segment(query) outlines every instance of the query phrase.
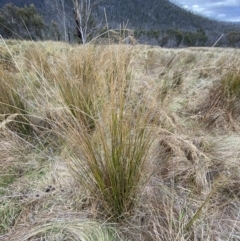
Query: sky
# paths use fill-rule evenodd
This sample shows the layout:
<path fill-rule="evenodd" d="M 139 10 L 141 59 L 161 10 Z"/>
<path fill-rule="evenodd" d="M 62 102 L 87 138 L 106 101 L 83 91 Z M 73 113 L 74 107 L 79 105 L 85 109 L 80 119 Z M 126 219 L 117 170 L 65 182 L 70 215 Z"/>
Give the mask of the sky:
<path fill-rule="evenodd" d="M 211 18 L 222 21 L 233 21 L 240 22 L 240 0 L 174 0 L 171 2 L 174 2 L 183 7 L 192 11 Z"/>

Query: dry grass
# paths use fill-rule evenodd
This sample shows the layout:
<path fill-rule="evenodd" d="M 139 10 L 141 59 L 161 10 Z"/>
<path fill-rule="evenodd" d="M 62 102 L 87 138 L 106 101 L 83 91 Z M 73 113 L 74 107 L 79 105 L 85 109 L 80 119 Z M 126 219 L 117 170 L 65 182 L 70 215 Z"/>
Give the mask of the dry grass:
<path fill-rule="evenodd" d="M 239 69 L 233 65 L 231 68 L 227 68 L 221 76 L 219 81 L 216 81 L 208 91 L 208 95 L 195 109 L 195 111 L 201 113 L 201 120 L 208 128 L 212 128 L 214 126 L 224 129 L 239 129 L 238 123 L 240 110 L 239 108 L 240 106 L 240 76 Z"/>
<path fill-rule="evenodd" d="M 37 43 L 20 41 L 2 41 L 0 59 L 0 112 L 1 116 L 0 131 L 0 240 L 129 240 L 133 241 L 204 240 L 214 241 L 225 240 L 240 240 L 240 181 L 239 159 L 240 155 L 239 118 L 239 60 L 236 56 L 240 53 L 237 49 L 195 48 L 173 50 L 146 46 L 102 45 L 71 46 L 62 43 L 48 42 Z"/>

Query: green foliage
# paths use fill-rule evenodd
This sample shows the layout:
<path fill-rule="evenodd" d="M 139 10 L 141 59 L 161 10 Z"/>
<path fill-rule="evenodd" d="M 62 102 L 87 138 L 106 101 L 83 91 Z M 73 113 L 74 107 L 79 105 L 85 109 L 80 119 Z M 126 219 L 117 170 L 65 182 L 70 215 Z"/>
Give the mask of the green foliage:
<path fill-rule="evenodd" d="M 240 40 L 240 32 L 234 31 L 233 32 L 229 32 L 226 36 L 227 39 L 229 43 L 232 47 L 236 46 L 236 42 L 237 44 Z"/>
<path fill-rule="evenodd" d="M 15 220 L 21 211 L 21 208 L 19 204 L 12 202 L 5 202 L 0 200 L 0 234 L 4 234 L 5 233 L 14 225 L 15 221 Z"/>
<path fill-rule="evenodd" d="M 206 41 L 207 43 L 208 38 L 204 30 L 202 29 L 201 29 L 197 31 L 198 43 L 198 45 L 205 45 Z"/>
<path fill-rule="evenodd" d="M 195 46 L 197 38 L 196 39 L 196 35 L 190 32 L 189 32 L 185 34 L 184 37 L 184 43 L 188 46 Z"/>
<path fill-rule="evenodd" d="M 146 34 L 149 38 L 153 38 L 158 39 L 160 33 L 159 32 L 159 31 L 151 29 L 152 30 L 148 30 L 146 33 Z"/>
<path fill-rule="evenodd" d="M 7 3 L 0 11 L 0 29 L 4 38 L 16 38 L 33 39 L 37 39 L 42 38 L 42 32 L 44 28 L 45 27 L 43 18 L 37 13 L 36 9 L 32 3 L 29 7 L 26 6 L 22 8 L 20 8 L 16 6 L 11 3 Z"/>
<path fill-rule="evenodd" d="M 61 39 L 61 35 L 58 24 L 54 21 L 52 21 L 50 27 L 50 38 L 55 40 L 58 41 Z"/>
<path fill-rule="evenodd" d="M 144 184 L 144 174 L 146 166 L 146 157 L 151 144 L 150 135 L 145 126 L 139 124 L 138 126 L 131 127 L 131 120 L 123 114 L 123 109 L 120 110 L 120 114 L 113 108 L 111 115 L 110 123 L 103 124 L 97 123 L 95 136 L 92 137 L 85 133 L 80 137 L 82 154 L 80 157 L 74 156 L 71 158 L 72 168 L 77 175 L 77 177 L 81 184 L 96 198 L 100 200 L 108 216 L 115 221 L 119 221 L 126 216 L 128 216 L 130 211 L 135 207 L 140 186 Z"/>
<path fill-rule="evenodd" d="M 1 189 L 8 186 L 9 184 L 13 183 L 15 179 L 15 175 L 16 175 L 14 171 L 6 173 L 1 173 L 0 180 L 0 192 L 1 194 Z"/>
<path fill-rule="evenodd" d="M 208 38 L 203 30 L 200 30 L 196 32 L 186 32 L 184 35 L 184 44 L 186 44 L 188 46 L 197 46 L 201 45 L 200 46 L 205 44 L 208 39 Z"/>
<path fill-rule="evenodd" d="M 177 43 L 176 43 L 178 47 L 180 45 L 183 39 L 184 33 L 178 30 L 170 29 L 168 31 L 167 29 L 167 34 L 170 35 L 170 36 L 175 38 Z"/>
<path fill-rule="evenodd" d="M 139 29 L 141 30 L 135 30 L 134 33 L 135 38 L 140 38 L 141 36 L 145 36 L 149 39 L 161 39 L 159 42 L 162 47 L 166 46 L 169 42 L 170 41 L 171 41 L 170 46 L 173 47 L 179 47 L 181 43 L 182 44 L 188 46 L 204 46 L 208 39 L 208 38 L 204 30 L 201 29 L 195 32 L 186 32 L 181 30 L 173 29 L 167 29 L 166 31 L 162 31 L 153 29 L 149 30 L 143 30 Z"/>
<path fill-rule="evenodd" d="M 134 37 L 136 38 L 140 38 L 141 36 L 146 34 L 146 31 L 141 29 L 136 29 L 138 30 L 134 30 Z"/>

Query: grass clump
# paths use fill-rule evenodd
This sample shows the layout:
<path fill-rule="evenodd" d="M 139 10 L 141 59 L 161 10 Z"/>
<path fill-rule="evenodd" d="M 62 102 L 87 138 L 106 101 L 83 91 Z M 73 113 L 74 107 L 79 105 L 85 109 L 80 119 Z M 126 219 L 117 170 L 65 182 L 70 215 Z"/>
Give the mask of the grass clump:
<path fill-rule="evenodd" d="M 172 76 L 165 77 L 165 79 L 160 82 L 159 91 L 159 98 L 161 101 L 162 103 L 166 98 L 166 97 L 172 94 L 176 91 L 180 89 L 183 82 L 182 74 L 178 72 L 176 72 L 172 74 Z"/>
<path fill-rule="evenodd" d="M 130 121 L 121 113 L 117 113 L 113 110 L 109 123 L 96 123 L 96 129 L 93 137 L 86 133 L 71 135 L 78 143 L 81 154 L 77 156 L 75 155 L 69 160 L 69 164 L 75 173 L 77 178 L 80 182 L 96 199 L 100 201 L 107 215 L 111 218 L 118 221 L 129 214 L 135 206 L 137 197 L 140 189 L 146 180 L 146 166 L 147 156 L 151 143 L 150 135 L 146 127 L 140 124 L 132 127 Z"/>
<path fill-rule="evenodd" d="M 73 170 L 77 179 L 91 194 L 95 198 L 100 201 L 102 207 L 109 218 L 116 221 L 120 221 L 132 211 L 136 203 L 140 189 L 146 180 L 146 165 L 148 152 L 152 142 L 151 132 L 148 127 L 149 119 L 148 112 L 142 113 L 137 113 L 138 106 L 133 107 L 134 99 L 131 99 L 131 86 L 129 85 L 126 62 L 129 53 L 125 52 L 120 53 L 118 49 L 108 49 L 109 57 L 112 58 L 107 68 L 107 77 L 101 86 L 106 86 L 107 90 L 101 101 L 105 105 L 97 109 L 97 113 L 94 117 L 91 112 L 86 113 L 82 110 L 83 114 L 87 114 L 95 123 L 94 133 L 90 133 L 74 115 L 74 125 L 67 129 L 67 144 L 68 148 L 72 153 L 71 157 L 67 161 L 68 166 Z M 92 89 L 91 96 L 95 97 L 100 89 Z M 96 105 L 99 106 L 99 102 L 95 102 Z"/>
<path fill-rule="evenodd" d="M 240 71 L 236 69 L 234 69 L 229 71 L 228 71 L 222 78 L 221 82 L 225 97 L 229 99 L 234 101 L 235 100 L 240 97 Z"/>
<path fill-rule="evenodd" d="M 77 49 L 76 51 L 72 51 L 67 57 L 68 61 L 71 64 L 58 72 L 57 77 L 57 82 L 63 102 L 67 106 L 74 118 L 81 122 L 85 128 L 89 131 L 93 130 L 95 127 L 94 119 L 96 118 L 97 109 L 101 107 L 101 84 L 102 82 L 101 75 L 98 76 L 95 72 L 97 68 L 94 58 L 97 57 L 97 54 L 92 47 L 85 49 Z M 81 55 L 81 59 L 79 59 L 79 55 Z"/>
<path fill-rule="evenodd" d="M 215 126 L 216 127 L 220 127 L 224 129 L 231 128 L 235 129 L 238 128 L 237 121 L 240 115 L 240 73 L 238 69 L 234 68 L 229 70 L 222 76 L 220 81 L 217 81 L 209 91 L 209 97 L 205 99 L 205 101 L 198 107 L 197 111 L 201 113 L 203 122 L 209 127 Z"/>

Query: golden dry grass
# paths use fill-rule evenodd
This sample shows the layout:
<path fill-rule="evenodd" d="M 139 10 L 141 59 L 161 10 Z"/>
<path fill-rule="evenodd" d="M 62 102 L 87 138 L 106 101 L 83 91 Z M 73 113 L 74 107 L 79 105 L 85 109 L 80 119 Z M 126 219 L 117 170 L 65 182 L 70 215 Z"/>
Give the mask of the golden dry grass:
<path fill-rule="evenodd" d="M 0 60 L 0 86 L 1 90 L 0 105 L 0 240 L 147 240 L 177 240 L 210 240 L 240 240 L 240 170 L 239 166 L 240 150 L 239 121 L 239 49 L 205 48 L 167 49 L 147 46 L 103 45 L 71 46 L 63 43 L 45 42 L 6 41 L 2 40 Z M 29 133 L 19 127 L 19 123 L 29 127 Z"/>

